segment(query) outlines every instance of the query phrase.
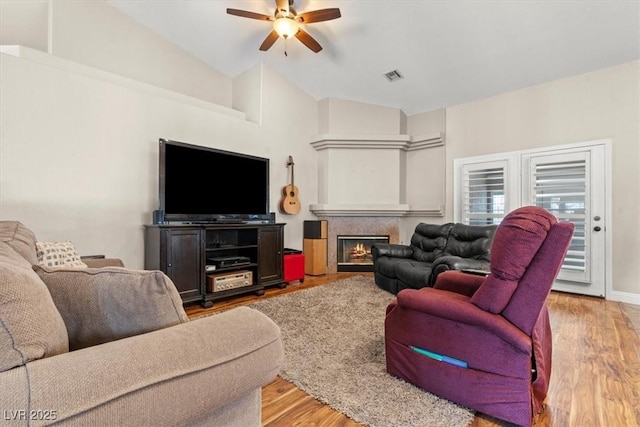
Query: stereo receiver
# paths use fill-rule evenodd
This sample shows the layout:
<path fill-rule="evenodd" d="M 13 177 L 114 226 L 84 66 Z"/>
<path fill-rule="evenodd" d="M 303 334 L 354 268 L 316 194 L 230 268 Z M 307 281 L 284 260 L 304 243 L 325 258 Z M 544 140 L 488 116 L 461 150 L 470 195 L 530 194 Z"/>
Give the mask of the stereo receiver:
<path fill-rule="evenodd" d="M 253 276 L 252 271 L 246 270 L 243 270 L 234 272 L 207 276 L 208 292 L 219 292 L 231 289 L 234 289 L 247 286 L 251 286 L 253 283 Z"/>

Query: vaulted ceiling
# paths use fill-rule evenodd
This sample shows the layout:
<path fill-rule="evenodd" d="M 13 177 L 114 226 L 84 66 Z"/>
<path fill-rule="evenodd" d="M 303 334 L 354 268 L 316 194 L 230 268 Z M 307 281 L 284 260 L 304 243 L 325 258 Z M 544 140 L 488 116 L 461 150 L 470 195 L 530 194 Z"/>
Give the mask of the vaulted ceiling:
<path fill-rule="evenodd" d="M 409 115 L 458 104 L 570 76 L 640 59 L 640 1 L 614 0 L 491 0 L 295 0 L 294 6 L 299 13 L 319 9 L 339 7 L 342 15 L 340 19 L 304 25 L 304 29 L 323 46 L 322 52 L 314 53 L 296 39 L 279 40 L 265 53 L 258 48 L 272 28 L 270 22 L 233 16 L 226 13 L 227 8 L 242 9 L 272 16 L 275 9 L 275 0 L 105 0 L 110 4 L 174 43 L 217 70 L 232 78 L 262 61 L 317 99 L 332 97 L 400 108 Z M 391 83 L 384 74 L 395 69 L 404 77 Z"/>

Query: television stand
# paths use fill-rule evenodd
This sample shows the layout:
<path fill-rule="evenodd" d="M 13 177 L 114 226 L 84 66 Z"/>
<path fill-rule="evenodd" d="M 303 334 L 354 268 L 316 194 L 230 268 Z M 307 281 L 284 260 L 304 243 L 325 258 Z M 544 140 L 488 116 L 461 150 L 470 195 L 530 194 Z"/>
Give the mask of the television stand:
<path fill-rule="evenodd" d="M 284 224 L 272 223 L 263 224 L 233 223 L 218 223 L 197 224 L 157 224 L 145 226 L 145 270 L 160 270 L 169 276 L 176 286 L 184 303 L 199 303 L 204 306 L 211 306 L 213 302 L 236 295 L 253 292 L 262 296 L 266 287 L 284 285 L 283 253 L 284 249 Z M 210 276 L 227 273 L 231 274 L 243 270 L 250 270 L 252 274 L 252 283 L 245 286 L 213 292 L 208 289 L 207 284 Z M 235 259 L 243 259 L 243 263 L 233 264 L 207 262 L 210 259 Z"/>

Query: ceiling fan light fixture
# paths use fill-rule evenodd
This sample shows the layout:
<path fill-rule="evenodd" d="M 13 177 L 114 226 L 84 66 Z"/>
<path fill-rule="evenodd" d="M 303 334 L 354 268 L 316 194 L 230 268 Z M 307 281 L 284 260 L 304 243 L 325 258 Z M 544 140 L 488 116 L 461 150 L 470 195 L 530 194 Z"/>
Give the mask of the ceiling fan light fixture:
<path fill-rule="evenodd" d="M 304 45 L 315 53 L 322 51 L 322 46 L 308 33 L 304 29 L 307 24 L 327 21 L 340 18 L 341 14 L 339 8 L 332 8 L 310 11 L 298 14 L 292 6 L 294 0 L 275 0 L 276 5 L 276 9 L 271 16 L 260 13 L 237 9 L 227 8 L 227 14 L 233 15 L 241 17 L 271 22 L 273 28 L 269 33 L 260 46 L 259 51 L 266 51 L 280 38 L 287 39 L 295 37 Z"/>
<path fill-rule="evenodd" d="M 273 22 L 273 27 L 277 34 L 281 37 L 285 39 L 291 38 L 297 33 L 299 29 L 298 24 L 294 19 L 286 17 L 282 17 L 277 19 Z"/>

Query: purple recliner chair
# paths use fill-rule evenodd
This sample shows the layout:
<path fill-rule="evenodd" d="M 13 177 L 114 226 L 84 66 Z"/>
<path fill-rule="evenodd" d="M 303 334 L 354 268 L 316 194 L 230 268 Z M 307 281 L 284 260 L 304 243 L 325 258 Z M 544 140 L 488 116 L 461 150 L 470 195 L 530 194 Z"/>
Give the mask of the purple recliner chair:
<path fill-rule="evenodd" d="M 407 289 L 399 292 L 396 300 L 388 306 L 385 323 L 386 362 L 388 372 L 434 394 L 494 417 L 521 425 L 531 425 L 534 415 L 541 410 L 548 390 L 551 371 L 552 339 L 546 300 L 566 254 L 574 229 L 572 223 L 557 220 L 552 214 L 542 208 L 527 206 L 512 211 L 503 220 L 496 231 L 491 250 L 490 273 L 487 277 L 454 271 L 440 273 L 433 288 Z"/>

